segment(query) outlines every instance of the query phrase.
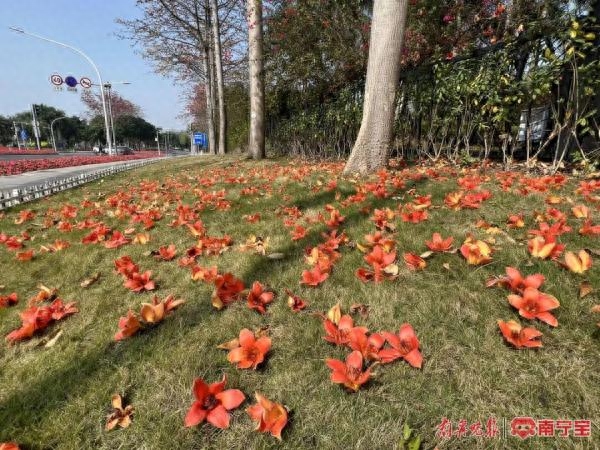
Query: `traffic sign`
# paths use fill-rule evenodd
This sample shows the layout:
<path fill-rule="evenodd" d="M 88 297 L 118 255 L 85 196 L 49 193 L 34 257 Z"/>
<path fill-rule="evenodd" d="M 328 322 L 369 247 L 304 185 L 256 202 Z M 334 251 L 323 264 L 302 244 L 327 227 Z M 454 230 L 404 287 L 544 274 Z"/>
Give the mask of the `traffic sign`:
<path fill-rule="evenodd" d="M 63 78 L 58 74 L 53 74 L 50 76 L 50 80 L 53 85 L 57 86 L 61 86 L 63 83 Z"/>
<path fill-rule="evenodd" d="M 76 78 L 70 75 L 64 79 L 65 84 L 67 84 L 67 86 L 71 88 L 75 88 L 77 86 L 78 82 Z"/>
<path fill-rule="evenodd" d="M 28 137 L 27 131 L 26 131 L 23 127 L 20 132 L 20 137 L 22 141 L 26 141 Z"/>
<path fill-rule="evenodd" d="M 206 133 L 198 132 L 194 132 L 194 143 L 195 145 L 199 145 L 202 147 L 207 147 L 207 138 Z"/>
<path fill-rule="evenodd" d="M 79 81 L 79 83 L 83 89 L 84 88 L 87 89 L 91 87 L 92 85 L 92 83 L 90 79 L 86 77 L 82 77 Z"/>

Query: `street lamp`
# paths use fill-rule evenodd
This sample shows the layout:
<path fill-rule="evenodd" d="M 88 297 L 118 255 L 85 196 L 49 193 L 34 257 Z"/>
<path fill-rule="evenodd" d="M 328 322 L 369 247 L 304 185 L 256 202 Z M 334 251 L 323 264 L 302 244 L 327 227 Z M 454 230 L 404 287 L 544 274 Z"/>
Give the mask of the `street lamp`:
<path fill-rule="evenodd" d="M 116 82 L 106 82 L 103 87 L 107 90 L 108 103 L 108 107 L 110 120 L 110 127 L 112 130 L 112 137 L 113 143 L 116 149 L 116 142 L 114 125 L 113 118 L 112 108 L 111 93 L 112 85 L 115 84 L 129 85 L 132 82 L 124 81 L 120 81 Z"/>
<path fill-rule="evenodd" d="M 51 123 L 50 127 L 53 146 L 55 153 L 58 153 L 57 150 L 56 142 L 54 133 L 53 128 L 54 123 L 59 120 L 67 118 L 67 116 L 61 116 L 63 117 L 59 117 L 51 121 Z"/>
<path fill-rule="evenodd" d="M 106 137 L 109 153 L 112 154 L 111 135 L 110 137 L 109 123 L 102 79 L 98 68 L 91 58 L 79 49 L 64 43 L 36 34 L 24 31 L 23 29 L 15 27 L 9 27 L 12 31 L 40 39 L 69 49 L 83 56 L 92 66 L 96 72 L 100 86 L 104 117 Z"/>

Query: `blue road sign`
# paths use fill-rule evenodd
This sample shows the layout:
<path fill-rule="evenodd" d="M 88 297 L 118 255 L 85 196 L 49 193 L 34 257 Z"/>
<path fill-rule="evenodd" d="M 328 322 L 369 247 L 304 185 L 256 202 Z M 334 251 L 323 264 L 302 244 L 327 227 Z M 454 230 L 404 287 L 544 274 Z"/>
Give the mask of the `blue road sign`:
<path fill-rule="evenodd" d="M 72 76 L 67 76 L 64 80 L 65 84 L 67 84 L 67 86 L 73 88 L 77 86 L 78 82 L 76 78 Z"/>
<path fill-rule="evenodd" d="M 193 136 L 194 140 L 194 144 L 200 146 L 204 148 L 207 147 L 207 137 L 206 133 L 196 132 L 195 131 Z"/>
<path fill-rule="evenodd" d="M 28 136 L 27 131 L 25 129 L 21 129 L 20 133 L 20 137 L 22 141 L 23 141 L 27 140 Z"/>

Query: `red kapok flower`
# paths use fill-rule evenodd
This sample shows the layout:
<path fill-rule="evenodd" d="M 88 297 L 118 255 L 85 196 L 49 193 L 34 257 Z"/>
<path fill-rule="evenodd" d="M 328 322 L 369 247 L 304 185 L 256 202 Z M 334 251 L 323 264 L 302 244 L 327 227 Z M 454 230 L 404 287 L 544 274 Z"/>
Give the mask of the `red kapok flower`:
<path fill-rule="evenodd" d="M 436 232 L 437 233 L 433 233 L 431 240 L 425 242 L 426 246 L 432 251 L 437 252 L 445 252 L 449 251 L 452 247 L 453 241 L 453 237 L 449 237 L 445 239 L 442 238 L 441 234 Z"/>
<path fill-rule="evenodd" d="M 266 355 L 269 351 L 271 347 L 271 338 L 264 336 L 257 339 L 256 338 L 253 332 L 247 329 L 240 330 L 239 339 L 239 347 L 232 349 L 228 355 L 228 359 L 231 363 L 236 364 L 238 369 L 246 369 L 251 368 L 255 369 L 263 362 Z"/>
<path fill-rule="evenodd" d="M 259 282 L 255 281 L 252 286 L 247 298 L 249 308 L 254 309 L 262 314 L 266 314 L 266 306 L 273 301 L 274 296 L 274 292 L 269 292 L 264 290 L 264 286 Z"/>
<path fill-rule="evenodd" d="M 257 403 L 247 408 L 247 412 L 253 420 L 257 421 L 258 423 L 256 430 L 260 432 L 268 432 L 281 441 L 281 432 L 287 423 L 288 415 L 286 408 L 282 405 L 268 399 L 257 392 L 256 391 L 255 396 Z"/>
<path fill-rule="evenodd" d="M 534 328 L 524 328 L 518 323 L 512 320 L 505 322 L 501 320 L 498 320 L 498 325 L 503 336 L 507 342 L 519 349 L 524 348 L 542 347 L 542 342 L 538 339 L 543 334 Z"/>
<path fill-rule="evenodd" d="M 124 282 L 124 286 L 129 289 L 135 292 L 150 291 L 155 289 L 155 284 L 151 277 L 152 271 L 145 271 L 144 273 L 134 272 L 128 275 Z"/>
<path fill-rule="evenodd" d="M 508 301 L 512 306 L 519 310 L 519 314 L 523 317 L 529 319 L 538 319 L 554 327 L 558 326 L 558 322 L 556 318 L 550 311 L 559 307 L 560 303 L 554 296 L 543 293 L 534 288 L 530 287 L 525 289 L 522 295 L 508 295 Z"/>
<path fill-rule="evenodd" d="M 310 270 L 304 270 L 302 273 L 302 277 L 301 284 L 306 284 L 306 285 L 315 287 L 325 281 L 329 276 L 329 272 L 322 272 L 320 267 L 317 265 Z"/>
<path fill-rule="evenodd" d="M 244 394 L 240 390 L 234 389 L 224 390 L 226 382 L 226 377 L 224 376 L 221 382 L 214 383 L 207 385 L 200 377 L 194 381 L 193 392 L 196 400 L 192 405 L 185 418 L 184 423 L 186 427 L 193 427 L 205 421 L 205 420 L 214 426 L 223 429 L 228 428 L 230 419 L 229 411 L 238 407 L 244 402 L 245 398 Z"/>
<path fill-rule="evenodd" d="M 114 339 L 116 341 L 122 340 L 130 337 L 137 333 L 141 327 L 140 323 L 133 311 L 129 310 L 127 316 L 120 317 L 118 326 L 120 330 L 119 332 L 115 334 Z"/>
<path fill-rule="evenodd" d="M 342 384 L 350 390 L 354 392 L 358 391 L 362 385 L 366 383 L 369 379 L 371 374 L 369 369 L 363 371 L 363 357 L 361 351 L 354 351 L 346 358 L 345 362 L 335 359 L 326 359 L 326 364 L 332 371 L 330 378 L 333 383 Z"/>
<path fill-rule="evenodd" d="M 379 353 L 381 363 L 388 363 L 400 358 L 404 359 L 412 366 L 416 368 L 421 368 L 422 364 L 422 356 L 419 350 L 419 341 L 412 326 L 404 322 L 400 327 L 399 331 L 397 335 L 389 332 L 382 332 L 383 336 L 392 348 L 384 348 Z"/>

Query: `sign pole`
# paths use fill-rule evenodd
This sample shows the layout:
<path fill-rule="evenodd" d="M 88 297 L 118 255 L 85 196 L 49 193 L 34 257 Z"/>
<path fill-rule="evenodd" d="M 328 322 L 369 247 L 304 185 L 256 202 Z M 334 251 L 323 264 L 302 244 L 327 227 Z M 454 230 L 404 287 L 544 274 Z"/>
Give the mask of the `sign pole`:
<path fill-rule="evenodd" d="M 37 147 L 38 151 L 41 151 L 40 141 L 39 136 L 40 132 L 39 130 L 39 126 L 36 115 L 35 109 L 35 105 L 33 104 L 31 105 L 32 115 L 32 119 L 33 131 L 36 139 Z"/>

